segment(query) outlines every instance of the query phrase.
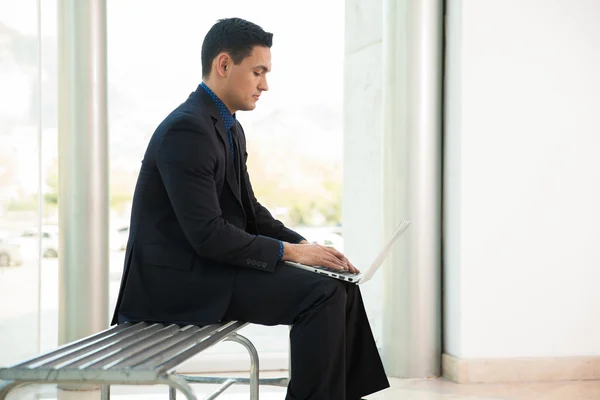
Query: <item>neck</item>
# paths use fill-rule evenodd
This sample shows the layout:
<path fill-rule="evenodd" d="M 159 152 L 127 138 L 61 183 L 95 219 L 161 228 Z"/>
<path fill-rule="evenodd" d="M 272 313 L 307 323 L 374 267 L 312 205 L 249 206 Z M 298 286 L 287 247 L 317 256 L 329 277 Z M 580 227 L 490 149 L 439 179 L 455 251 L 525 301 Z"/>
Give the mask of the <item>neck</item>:
<path fill-rule="evenodd" d="M 226 92 L 222 86 L 213 81 L 209 79 L 207 80 L 203 80 L 204 84 L 223 102 L 233 116 L 237 110 L 235 110 L 229 103 L 227 97 L 225 94 Z"/>

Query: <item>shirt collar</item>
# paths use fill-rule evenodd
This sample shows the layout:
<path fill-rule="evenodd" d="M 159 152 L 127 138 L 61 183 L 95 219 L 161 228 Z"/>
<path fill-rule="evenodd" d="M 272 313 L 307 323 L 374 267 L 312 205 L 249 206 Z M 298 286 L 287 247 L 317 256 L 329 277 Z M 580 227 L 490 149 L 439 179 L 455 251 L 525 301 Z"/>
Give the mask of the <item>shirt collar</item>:
<path fill-rule="evenodd" d="M 235 123 L 236 117 L 235 119 L 235 114 L 232 115 L 228 108 L 225 105 L 211 89 L 202 81 L 201 86 L 208 94 L 213 100 L 217 106 L 222 117 L 225 130 L 229 131 Z"/>

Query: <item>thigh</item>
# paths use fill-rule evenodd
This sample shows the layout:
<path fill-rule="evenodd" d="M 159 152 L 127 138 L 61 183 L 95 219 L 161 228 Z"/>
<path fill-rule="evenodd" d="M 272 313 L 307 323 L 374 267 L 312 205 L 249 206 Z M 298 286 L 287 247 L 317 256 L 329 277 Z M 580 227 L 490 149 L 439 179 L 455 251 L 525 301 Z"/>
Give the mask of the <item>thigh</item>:
<path fill-rule="evenodd" d="M 236 276 L 236 280 L 228 310 L 224 317 L 229 320 L 237 320 L 266 325 L 278 325 L 283 324 L 292 325 L 301 314 L 325 301 L 346 284 L 341 281 L 280 263 L 272 274 L 252 269 L 240 269 Z"/>

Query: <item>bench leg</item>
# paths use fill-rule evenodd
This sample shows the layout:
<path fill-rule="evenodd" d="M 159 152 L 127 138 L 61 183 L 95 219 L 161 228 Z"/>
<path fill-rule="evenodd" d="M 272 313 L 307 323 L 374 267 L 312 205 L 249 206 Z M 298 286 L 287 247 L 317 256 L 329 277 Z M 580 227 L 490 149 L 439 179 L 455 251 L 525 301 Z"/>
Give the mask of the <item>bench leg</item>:
<path fill-rule="evenodd" d="M 169 375 L 162 381 L 170 387 L 169 394 L 171 398 L 172 395 L 174 400 L 176 395 L 176 390 L 180 391 L 186 396 L 187 400 L 198 400 L 193 391 L 190 385 L 183 379 L 175 375 Z"/>
<path fill-rule="evenodd" d="M 236 333 L 234 333 L 225 340 L 239 343 L 243 345 L 248 350 L 250 357 L 251 364 L 250 371 L 250 400 L 259 400 L 259 360 L 257 351 L 254 345 L 245 337 Z"/>
<path fill-rule="evenodd" d="M 177 390 L 173 387 L 169 386 L 169 400 L 176 400 L 176 396 Z"/>
<path fill-rule="evenodd" d="M 16 387 L 26 384 L 23 382 L 8 381 L 1 385 L 0 386 L 0 400 L 5 400 L 9 392 L 16 388 Z"/>
<path fill-rule="evenodd" d="M 106 384 L 105 385 L 101 385 L 101 400 L 110 400 L 110 385 Z"/>

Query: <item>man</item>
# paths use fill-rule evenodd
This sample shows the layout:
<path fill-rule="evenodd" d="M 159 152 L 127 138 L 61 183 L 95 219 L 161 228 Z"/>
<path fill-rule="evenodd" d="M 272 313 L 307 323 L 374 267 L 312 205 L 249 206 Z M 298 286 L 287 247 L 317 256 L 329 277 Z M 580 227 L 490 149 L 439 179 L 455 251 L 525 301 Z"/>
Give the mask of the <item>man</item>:
<path fill-rule="evenodd" d="M 228 320 L 237 320 L 266 325 L 291 324 L 291 357 L 292 375 L 286 399 L 299 400 L 355 400 L 389 386 L 368 322 L 358 286 L 287 266 L 280 262 L 288 260 L 354 272 L 359 272 L 341 253 L 331 248 L 309 243 L 273 217 L 255 198 L 246 167 L 246 141 L 243 129 L 236 119 L 236 111 L 254 109 L 261 94 L 268 89 L 266 76 L 271 69 L 272 34 L 245 20 L 235 18 L 218 21 L 207 34 L 202 45 L 203 83 L 160 124 L 151 139 L 144 157 L 135 191 L 123 278 L 112 324 L 130 320 L 203 325 Z"/>

